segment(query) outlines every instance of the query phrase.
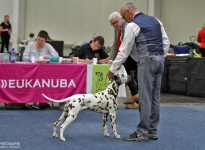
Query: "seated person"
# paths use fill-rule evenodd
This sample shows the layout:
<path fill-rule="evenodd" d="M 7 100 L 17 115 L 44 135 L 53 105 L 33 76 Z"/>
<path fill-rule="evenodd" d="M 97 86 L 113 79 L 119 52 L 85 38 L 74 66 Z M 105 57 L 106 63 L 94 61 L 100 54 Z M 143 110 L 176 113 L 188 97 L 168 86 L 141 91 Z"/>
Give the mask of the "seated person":
<path fill-rule="evenodd" d="M 29 37 L 26 42 L 26 44 L 30 44 L 28 43 L 33 42 L 35 41 L 34 35 L 35 36 L 32 32 L 31 34 L 30 32 Z"/>
<path fill-rule="evenodd" d="M 42 30 L 38 33 L 37 40 L 35 42 L 31 42 L 27 45 L 25 50 L 23 54 L 23 61 L 31 61 L 31 55 L 35 55 L 36 57 L 43 56 L 44 59 L 49 59 L 51 55 L 52 56 L 58 56 L 58 53 L 50 44 L 46 43 L 46 41 L 48 37 L 48 33 L 46 31 Z"/>
<path fill-rule="evenodd" d="M 107 53 L 105 51 L 103 47 L 104 43 L 104 38 L 102 36 L 98 36 L 96 37 L 89 43 L 84 44 L 75 52 L 73 57 L 79 57 L 78 62 L 85 63 L 91 63 L 93 62 L 93 58 L 97 58 L 98 59 L 98 63 L 108 63 L 109 61 L 109 57 Z"/>

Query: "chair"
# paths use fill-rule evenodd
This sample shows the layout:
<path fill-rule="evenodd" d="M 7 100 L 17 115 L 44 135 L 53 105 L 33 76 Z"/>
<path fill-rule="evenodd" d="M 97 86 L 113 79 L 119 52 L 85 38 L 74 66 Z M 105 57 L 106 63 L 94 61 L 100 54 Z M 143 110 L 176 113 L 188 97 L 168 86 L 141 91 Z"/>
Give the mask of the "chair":
<path fill-rule="evenodd" d="M 58 52 L 59 56 L 59 57 L 63 57 L 64 53 L 63 55 L 64 41 L 47 41 L 47 43 L 51 44 L 56 51 Z"/>
<path fill-rule="evenodd" d="M 71 48 L 72 52 L 70 53 L 69 54 L 68 58 L 72 58 L 75 52 L 79 49 L 80 45 L 73 45 Z"/>

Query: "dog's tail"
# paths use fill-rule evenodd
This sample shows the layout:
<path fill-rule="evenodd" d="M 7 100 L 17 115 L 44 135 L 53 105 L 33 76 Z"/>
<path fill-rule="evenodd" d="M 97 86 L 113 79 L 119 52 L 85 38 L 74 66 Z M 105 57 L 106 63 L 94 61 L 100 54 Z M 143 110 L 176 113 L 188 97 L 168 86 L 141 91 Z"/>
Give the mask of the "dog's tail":
<path fill-rule="evenodd" d="M 43 97 L 50 101 L 59 103 L 68 101 L 69 99 L 69 97 L 66 98 L 61 100 L 56 100 L 48 97 L 44 94 L 41 95 L 45 96 Z"/>

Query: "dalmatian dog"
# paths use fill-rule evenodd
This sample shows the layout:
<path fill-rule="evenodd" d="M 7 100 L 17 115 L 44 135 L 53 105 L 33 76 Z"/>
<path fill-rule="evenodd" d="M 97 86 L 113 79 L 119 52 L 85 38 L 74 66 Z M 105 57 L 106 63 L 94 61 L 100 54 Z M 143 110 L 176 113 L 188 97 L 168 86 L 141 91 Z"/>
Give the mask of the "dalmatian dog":
<path fill-rule="evenodd" d="M 112 130 L 115 136 L 115 138 L 120 138 L 120 135 L 117 134 L 116 127 L 116 120 L 117 102 L 117 98 L 119 86 L 122 84 L 129 82 L 131 78 L 130 76 L 125 76 L 122 74 L 115 74 L 113 80 L 111 80 L 107 88 L 103 91 L 99 92 L 95 94 L 77 94 L 67 98 L 60 100 L 55 100 L 50 98 L 43 94 L 42 95 L 48 100 L 54 102 L 59 102 L 57 103 L 65 102 L 64 110 L 60 118 L 54 123 L 53 132 L 53 137 L 57 139 L 58 136 L 56 132 L 58 125 L 62 123 L 65 119 L 65 122 L 61 125 L 60 130 L 60 140 L 64 141 L 66 140 L 63 135 L 65 129 L 71 122 L 75 120 L 80 110 L 84 109 L 88 109 L 93 110 L 97 112 L 103 113 L 103 126 L 104 136 L 106 137 L 110 136 L 107 130 L 108 114 L 110 117 Z"/>

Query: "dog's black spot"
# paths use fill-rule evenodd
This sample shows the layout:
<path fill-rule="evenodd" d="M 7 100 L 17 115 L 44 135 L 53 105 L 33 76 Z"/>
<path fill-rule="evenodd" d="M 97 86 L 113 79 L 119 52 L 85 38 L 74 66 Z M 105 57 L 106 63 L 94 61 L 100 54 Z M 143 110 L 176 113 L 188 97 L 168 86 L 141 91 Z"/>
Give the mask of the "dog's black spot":
<path fill-rule="evenodd" d="M 91 103 L 89 100 L 87 103 Z"/>
<path fill-rule="evenodd" d="M 106 107 L 108 107 L 109 106 L 109 102 L 108 101 Z"/>
<path fill-rule="evenodd" d="M 70 103 L 68 107 L 69 107 L 71 111 L 73 109 L 71 108 L 75 108 L 76 107 L 71 104 L 73 103 Z"/>
<path fill-rule="evenodd" d="M 86 96 L 84 95 L 83 95 L 84 97 Z"/>
<path fill-rule="evenodd" d="M 76 100 L 73 100 L 73 102 L 76 102 Z"/>
<path fill-rule="evenodd" d="M 110 95 L 114 95 L 115 94 L 113 90 L 111 89 L 109 90 L 108 91 L 109 96 Z"/>
<path fill-rule="evenodd" d="M 70 115 L 74 118 L 76 116 L 74 115 Z"/>
<path fill-rule="evenodd" d="M 102 92 L 102 95 L 104 95 L 104 92 Z"/>
<path fill-rule="evenodd" d="M 113 100 L 113 104 L 116 105 L 118 104 L 116 102 L 114 98 Z"/>
<path fill-rule="evenodd" d="M 103 122 L 104 120 L 103 125 L 104 128 L 107 123 L 107 121 L 108 113 L 107 113 L 105 114 L 104 115 L 104 119 Z"/>
<path fill-rule="evenodd" d="M 113 83 L 112 88 L 113 89 L 116 94 L 117 92 L 117 90 L 116 85 L 117 84 Z"/>
<path fill-rule="evenodd" d="M 94 97 L 97 98 L 97 96 Z"/>
<path fill-rule="evenodd" d="M 106 94 L 105 97 L 108 101 L 109 100 Z"/>
<path fill-rule="evenodd" d="M 81 103 L 81 99 L 80 98 L 78 102 Z"/>
<path fill-rule="evenodd" d="M 66 105 L 65 104 L 64 109 L 68 109 L 68 105 Z"/>
<path fill-rule="evenodd" d="M 66 110 L 66 112 L 69 112 L 69 110 Z"/>
<path fill-rule="evenodd" d="M 59 120 L 55 122 L 54 125 L 56 128 L 57 126 L 57 124 L 61 121 Z"/>

